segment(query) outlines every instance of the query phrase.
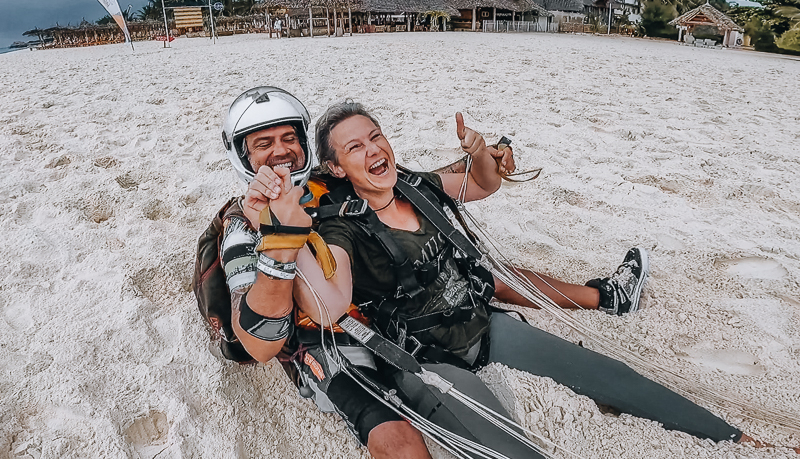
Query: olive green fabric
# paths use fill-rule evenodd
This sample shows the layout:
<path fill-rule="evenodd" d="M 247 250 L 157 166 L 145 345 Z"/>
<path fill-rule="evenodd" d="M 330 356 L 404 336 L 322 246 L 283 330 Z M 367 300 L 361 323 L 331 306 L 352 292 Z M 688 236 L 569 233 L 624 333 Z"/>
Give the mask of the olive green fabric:
<path fill-rule="evenodd" d="M 458 268 L 453 257 L 453 246 L 424 216 L 417 212 L 420 228 L 413 232 L 388 228 L 389 232 L 404 250 L 414 266 L 427 263 L 439 258 L 439 275 L 429 285 L 421 284 L 426 290 L 411 299 L 401 300 L 401 314 L 414 317 L 449 309 L 471 305 L 469 282 Z M 323 221 L 318 232 L 328 244 L 338 246 L 345 250 L 350 257 L 353 280 L 353 303 L 358 304 L 377 302 L 386 297 L 393 298 L 397 288 L 397 277 L 393 267 L 391 257 L 376 239 L 370 236 L 351 218 L 338 218 Z M 414 335 L 425 344 L 436 344 L 460 356 L 464 356 L 471 346 L 478 342 L 488 327 L 488 312 L 482 304 L 474 309 L 475 315 L 469 321 L 446 327 L 441 327 Z M 414 173 L 429 180 L 441 188 L 441 179 L 435 173 Z"/>

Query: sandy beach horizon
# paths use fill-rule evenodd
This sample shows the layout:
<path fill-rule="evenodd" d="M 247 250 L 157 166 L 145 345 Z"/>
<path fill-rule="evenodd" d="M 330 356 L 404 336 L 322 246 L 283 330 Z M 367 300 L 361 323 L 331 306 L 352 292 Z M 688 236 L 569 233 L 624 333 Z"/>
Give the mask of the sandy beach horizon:
<path fill-rule="evenodd" d="M 340 420 L 301 398 L 276 362 L 242 367 L 219 357 L 198 312 L 190 285 L 197 239 L 221 204 L 241 191 L 223 153 L 220 124 L 230 102 L 245 89 L 259 85 L 278 85 L 304 101 L 315 121 L 329 104 L 351 97 L 376 113 L 401 165 L 427 171 L 460 157 L 453 114 L 461 110 L 467 125 L 495 141 L 502 135 L 512 138 L 519 168 L 543 167 L 541 178 L 524 184 L 506 184 L 490 199 L 468 205 L 513 263 L 575 283 L 611 274 L 632 245 L 649 249 L 652 269 L 640 311 L 620 318 L 582 310 L 572 314 L 610 340 L 680 374 L 698 387 L 708 387 L 757 407 L 800 414 L 800 140 L 800 64 L 783 56 L 742 51 L 690 48 L 663 41 L 560 34 L 396 33 L 334 38 L 271 40 L 259 35 L 175 40 L 166 50 L 160 42 L 137 42 L 135 53 L 123 44 L 0 55 L 0 79 L 8 84 L 0 97 L 0 255 L 5 265 L 0 284 L 0 459 L 75 457 L 190 458 L 297 457 L 368 458 Z M 550 380 L 492 365 L 478 373 L 521 424 L 584 458 L 795 458 L 800 434 L 722 405 L 697 402 L 750 435 L 781 446 L 766 449 L 700 440 L 633 416 L 603 414 L 593 402 Z M 537 327 L 576 342 L 582 337 L 543 311 L 520 311 Z"/>

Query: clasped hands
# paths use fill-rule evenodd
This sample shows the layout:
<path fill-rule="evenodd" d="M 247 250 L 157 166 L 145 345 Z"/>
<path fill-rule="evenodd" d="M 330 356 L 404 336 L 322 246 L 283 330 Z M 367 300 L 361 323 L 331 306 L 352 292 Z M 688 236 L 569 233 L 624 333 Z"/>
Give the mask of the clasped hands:
<path fill-rule="evenodd" d="M 259 168 L 254 178 L 248 186 L 243 205 L 243 211 L 253 228 L 258 229 L 260 225 L 260 213 L 268 207 L 283 226 L 310 227 L 313 220 L 303 209 L 299 202 L 304 193 L 304 188 L 292 185 L 290 169 L 283 167 L 274 168 L 264 165 Z"/>

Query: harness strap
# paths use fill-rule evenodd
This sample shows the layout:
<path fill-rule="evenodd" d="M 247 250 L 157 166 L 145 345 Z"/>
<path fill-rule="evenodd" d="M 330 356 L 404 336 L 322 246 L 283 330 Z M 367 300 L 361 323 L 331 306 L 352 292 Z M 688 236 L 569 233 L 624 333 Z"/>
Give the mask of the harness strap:
<path fill-rule="evenodd" d="M 465 361 L 446 349 L 435 345 L 423 345 L 415 355 L 419 360 L 425 362 L 449 364 L 462 369 L 470 370 L 471 366 Z"/>
<path fill-rule="evenodd" d="M 354 217 L 353 221 L 371 236 L 375 237 L 390 257 L 394 266 L 398 282 L 397 290 L 395 294 L 396 299 L 405 296 L 410 298 L 415 296 L 424 290 L 417 281 L 412 263 L 404 250 L 390 233 L 374 211 L 369 207 L 367 200 L 351 198 L 355 195 L 350 184 L 341 186 L 321 198 L 321 205 L 317 210 L 316 218 L 322 220 L 337 217 Z"/>
<path fill-rule="evenodd" d="M 460 232 L 451 224 L 441 208 L 433 204 L 422 192 L 402 178 L 399 178 L 396 184 L 397 189 L 444 235 L 454 246 L 471 258 L 479 260 L 482 256 L 479 250 Z"/>
<path fill-rule="evenodd" d="M 423 177 L 417 176 L 421 181 L 427 184 L 427 185 L 424 189 L 432 194 L 442 203 L 448 206 L 453 213 L 455 218 L 459 223 L 461 227 L 467 235 L 469 239 L 476 246 L 479 240 L 469 227 L 466 222 L 461 212 L 462 204 L 458 201 L 451 197 L 442 189 L 438 187 L 431 181 Z M 413 174 L 413 172 L 400 165 L 396 165 L 397 169 L 405 174 Z"/>
<path fill-rule="evenodd" d="M 401 316 L 401 318 L 405 323 L 406 332 L 412 335 L 416 333 L 436 328 L 440 326 L 449 327 L 456 324 L 469 321 L 474 315 L 474 306 L 467 308 L 457 307 L 420 316 L 410 317 L 406 318 Z"/>

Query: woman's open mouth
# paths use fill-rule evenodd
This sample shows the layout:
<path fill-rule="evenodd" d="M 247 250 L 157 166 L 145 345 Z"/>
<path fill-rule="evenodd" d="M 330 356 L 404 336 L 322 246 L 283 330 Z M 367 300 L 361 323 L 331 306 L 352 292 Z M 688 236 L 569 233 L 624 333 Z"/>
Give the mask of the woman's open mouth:
<path fill-rule="evenodd" d="M 386 159 L 381 159 L 369 166 L 369 173 L 379 176 L 385 175 L 389 171 L 388 165 Z"/>

